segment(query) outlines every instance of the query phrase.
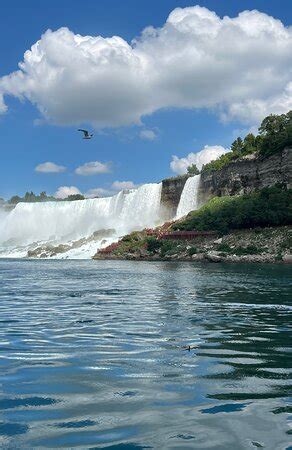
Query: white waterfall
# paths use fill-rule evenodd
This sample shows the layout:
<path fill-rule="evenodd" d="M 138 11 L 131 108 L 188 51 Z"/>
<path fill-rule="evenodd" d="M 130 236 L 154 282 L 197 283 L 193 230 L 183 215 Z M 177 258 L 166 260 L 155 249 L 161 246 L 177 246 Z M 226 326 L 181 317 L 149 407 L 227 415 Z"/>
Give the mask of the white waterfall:
<path fill-rule="evenodd" d="M 36 203 L 20 203 L 8 214 L 0 220 L 0 256 L 26 256 L 28 248 L 37 247 L 37 245 L 52 244 L 57 245 L 88 238 L 100 230 L 114 230 L 107 244 L 132 231 L 155 226 L 161 222 L 159 217 L 160 211 L 161 183 L 159 184 L 145 184 L 134 190 L 128 191 L 122 191 L 113 197 L 92 199 L 68 202 L 69 201 Z M 70 250 L 65 257 L 91 257 L 104 240 L 101 242 L 87 242 L 76 250 Z M 64 257 L 64 255 L 55 257 Z"/>
<path fill-rule="evenodd" d="M 200 181 L 200 175 L 194 175 L 196 176 L 189 177 L 186 182 L 181 195 L 179 204 L 177 209 L 176 220 L 184 216 L 189 213 L 189 212 L 198 208 L 198 193 Z"/>

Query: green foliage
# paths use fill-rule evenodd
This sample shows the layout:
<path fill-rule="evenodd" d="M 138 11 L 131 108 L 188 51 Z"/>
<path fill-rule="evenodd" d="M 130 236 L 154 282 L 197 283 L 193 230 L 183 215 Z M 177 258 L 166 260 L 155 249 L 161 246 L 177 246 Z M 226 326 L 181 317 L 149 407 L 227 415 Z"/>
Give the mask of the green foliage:
<path fill-rule="evenodd" d="M 21 197 L 20 197 L 17 195 L 13 196 L 8 200 L 8 203 L 12 204 L 16 204 L 20 202 L 21 201 L 22 201 Z"/>
<path fill-rule="evenodd" d="M 163 258 L 164 257 L 168 254 L 169 255 L 177 252 L 178 250 L 178 248 L 179 242 L 174 240 L 163 240 L 162 243 L 160 250 L 160 254 Z"/>
<path fill-rule="evenodd" d="M 79 200 L 83 200 L 86 198 L 81 194 L 72 194 L 70 195 L 66 198 L 64 199 L 67 201 L 74 201 Z"/>
<path fill-rule="evenodd" d="M 246 255 L 258 254 L 262 253 L 265 249 L 260 249 L 253 245 L 249 245 L 245 247 L 239 246 L 235 248 L 231 248 L 227 243 L 222 243 L 217 246 L 217 251 L 224 252 L 220 254 L 223 255 L 227 253 L 232 254 L 239 256 Z"/>
<path fill-rule="evenodd" d="M 265 118 L 262 123 L 259 129 L 259 132 L 262 138 L 260 148 L 260 154 L 264 156 L 269 156 L 275 153 L 283 150 L 284 148 L 292 145 L 292 111 L 289 111 L 287 114 L 277 115 L 272 114 Z"/>
<path fill-rule="evenodd" d="M 187 169 L 187 173 L 193 176 L 196 175 L 198 175 L 200 172 L 196 165 L 197 164 L 194 164 L 190 165 Z"/>
<path fill-rule="evenodd" d="M 192 247 L 188 249 L 188 255 L 191 256 L 197 253 L 198 251 L 196 247 Z"/>
<path fill-rule="evenodd" d="M 208 203 L 198 210 L 190 213 L 185 220 L 174 225 L 173 228 L 183 230 L 215 230 L 222 234 L 227 233 L 230 229 L 251 228 L 257 227 L 287 225 L 292 224 L 292 190 L 285 190 L 278 186 L 269 188 L 265 188 L 257 192 L 240 196 L 226 197 L 216 197 L 210 200 Z"/>
<path fill-rule="evenodd" d="M 292 146 L 292 110 L 286 114 L 278 115 L 270 115 L 263 120 L 261 125 L 259 128 L 259 135 L 255 136 L 250 132 L 243 140 L 239 137 L 231 144 L 231 151 L 223 155 L 219 158 L 203 166 L 202 172 L 204 172 L 219 170 L 228 164 L 246 155 L 256 153 L 262 157 L 267 157 L 281 151 L 286 147 Z"/>
<path fill-rule="evenodd" d="M 217 251 L 225 252 L 228 253 L 232 251 L 231 247 L 227 244 L 226 243 L 222 243 L 217 246 Z"/>
<path fill-rule="evenodd" d="M 161 246 L 161 241 L 157 240 L 157 238 L 151 236 L 146 238 L 147 250 L 152 253 L 156 252 Z"/>
<path fill-rule="evenodd" d="M 17 195 L 14 196 L 7 202 L 11 204 L 16 204 L 22 202 L 30 203 L 33 202 L 37 202 L 52 201 L 56 200 L 55 198 L 51 196 L 47 196 L 46 192 L 41 192 L 40 195 L 36 195 L 35 193 L 31 191 L 32 192 L 26 192 L 23 198 Z"/>
<path fill-rule="evenodd" d="M 41 192 L 40 195 L 36 195 L 35 193 L 31 191 L 32 192 L 26 192 L 23 198 L 17 195 L 11 197 L 8 203 L 12 204 L 16 204 L 22 202 L 30 203 L 35 202 L 57 201 L 61 201 L 63 200 L 61 199 L 56 199 L 56 198 L 52 196 L 48 196 L 45 191 Z M 64 199 L 66 201 L 82 200 L 86 197 L 80 194 L 73 194 Z"/>
<path fill-rule="evenodd" d="M 232 250 L 232 253 L 238 256 L 246 255 L 259 254 L 263 253 L 264 249 L 260 249 L 253 245 L 250 245 L 246 247 L 242 247 L 240 246 Z"/>

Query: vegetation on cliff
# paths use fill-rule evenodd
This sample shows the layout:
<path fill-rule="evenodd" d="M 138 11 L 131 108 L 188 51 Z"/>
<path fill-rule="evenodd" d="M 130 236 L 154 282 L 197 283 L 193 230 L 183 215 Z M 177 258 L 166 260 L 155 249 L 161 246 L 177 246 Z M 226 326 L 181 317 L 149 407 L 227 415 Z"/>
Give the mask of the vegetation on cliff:
<path fill-rule="evenodd" d="M 239 137 L 231 144 L 231 151 L 223 155 L 219 158 L 203 166 L 202 171 L 203 172 L 218 170 L 230 163 L 250 154 L 257 154 L 260 158 L 265 158 L 282 151 L 286 147 L 292 146 L 292 111 L 290 111 L 286 114 L 278 115 L 269 115 L 263 120 L 259 129 L 259 133 L 256 137 L 250 132 L 243 140 Z"/>
<path fill-rule="evenodd" d="M 266 188 L 259 191 L 239 196 L 214 197 L 201 208 L 188 214 L 185 219 L 174 224 L 172 229 L 183 230 L 214 230 L 223 234 L 232 229 L 252 228 L 257 227 L 287 225 L 292 224 L 292 190 L 286 190 L 278 186 Z"/>

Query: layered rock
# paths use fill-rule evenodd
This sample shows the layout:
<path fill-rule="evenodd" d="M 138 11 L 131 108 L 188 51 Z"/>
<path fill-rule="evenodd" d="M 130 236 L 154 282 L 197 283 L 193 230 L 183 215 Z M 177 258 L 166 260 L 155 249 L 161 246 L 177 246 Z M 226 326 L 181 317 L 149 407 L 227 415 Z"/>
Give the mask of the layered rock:
<path fill-rule="evenodd" d="M 215 196 L 237 195 L 251 192 L 265 187 L 272 186 L 278 183 L 284 185 L 288 188 L 292 185 L 291 175 L 292 171 L 292 148 L 286 148 L 280 153 L 276 154 L 264 159 L 259 157 L 254 154 L 248 155 L 236 161 L 230 163 L 218 171 L 202 172 L 199 190 L 199 204 L 201 205 L 207 202 L 211 198 Z M 168 217 L 174 217 L 184 186 L 189 175 L 185 175 L 177 177 L 166 179 L 162 181 L 162 195 L 161 199 L 163 207 L 168 210 Z"/>
<path fill-rule="evenodd" d="M 292 169 L 292 149 L 287 148 L 280 153 L 273 155 L 266 159 L 262 159 L 253 154 L 247 156 L 237 161 L 232 162 L 219 170 L 211 172 L 203 172 L 201 176 L 200 195 L 200 199 L 202 203 L 215 196 L 238 195 L 252 192 L 259 189 L 277 184 L 285 185 L 288 189 L 292 183 L 291 177 Z"/>
<path fill-rule="evenodd" d="M 188 174 L 180 176 L 166 179 L 162 180 L 161 203 L 163 209 L 164 207 L 164 214 L 167 219 L 174 217 L 176 213 L 177 207 L 179 203 L 181 195 L 187 179 L 188 179 L 189 175 Z"/>

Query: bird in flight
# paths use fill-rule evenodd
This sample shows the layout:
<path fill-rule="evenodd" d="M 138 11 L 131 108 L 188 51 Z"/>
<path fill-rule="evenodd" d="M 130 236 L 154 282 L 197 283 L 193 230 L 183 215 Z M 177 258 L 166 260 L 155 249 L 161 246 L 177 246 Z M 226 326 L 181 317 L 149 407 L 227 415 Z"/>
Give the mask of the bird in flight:
<path fill-rule="evenodd" d="M 91 139 L 93 137 L 93 133 L 91 134 L 87 131 L 89 130 L 82 129 L 78 129 L 78 131 L 80 131 L 84 133 L 84 135 L 83 139 Z"/>

